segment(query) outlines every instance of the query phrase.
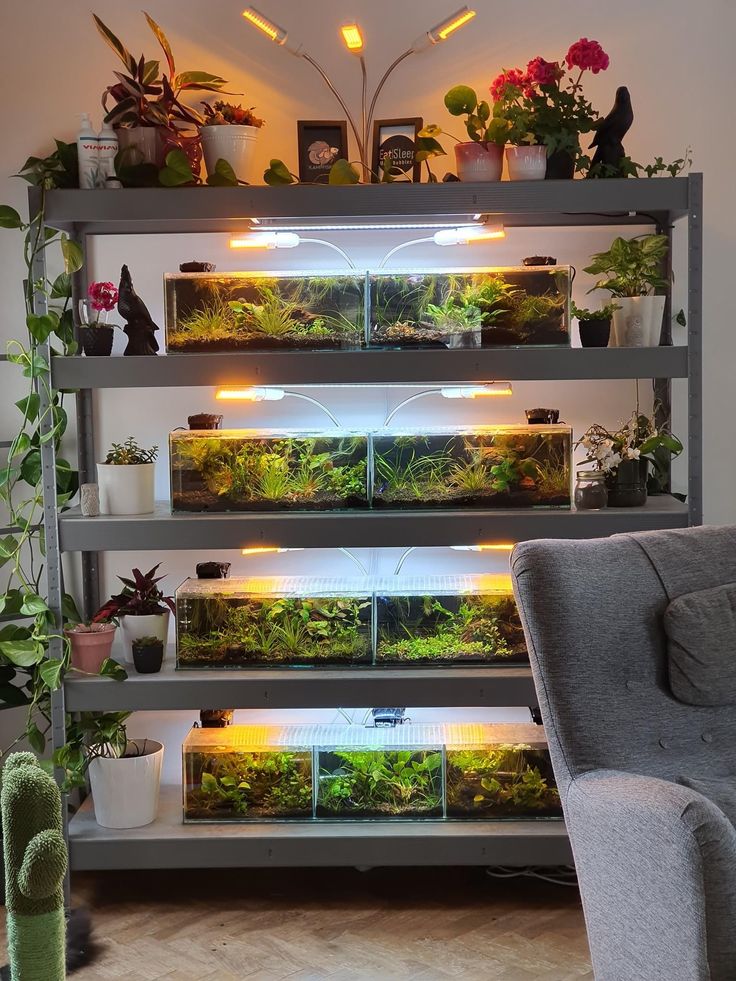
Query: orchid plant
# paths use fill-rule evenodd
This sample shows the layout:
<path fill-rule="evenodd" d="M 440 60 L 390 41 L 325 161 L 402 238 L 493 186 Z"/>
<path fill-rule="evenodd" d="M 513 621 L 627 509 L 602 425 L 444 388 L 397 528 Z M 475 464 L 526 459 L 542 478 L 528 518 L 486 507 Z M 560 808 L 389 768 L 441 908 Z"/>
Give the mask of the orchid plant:
<path fill-rule="evenodd" d="M 650 417 L 640 412 L 637 408 L 627 422 L 612 433 L 600 424 L 592 424 L 576 444 L 585 450 L 584 466 L 592 466 L 607 476 L 613 476 L 622 462 L 644 459 L 651 461 L 654 468 L 653 479 L 660 490 L 667 479 L 667 471 L 670 460 L 678 456 L 683 451 L 683 443 L 664 426 L 658 428 Z"/>

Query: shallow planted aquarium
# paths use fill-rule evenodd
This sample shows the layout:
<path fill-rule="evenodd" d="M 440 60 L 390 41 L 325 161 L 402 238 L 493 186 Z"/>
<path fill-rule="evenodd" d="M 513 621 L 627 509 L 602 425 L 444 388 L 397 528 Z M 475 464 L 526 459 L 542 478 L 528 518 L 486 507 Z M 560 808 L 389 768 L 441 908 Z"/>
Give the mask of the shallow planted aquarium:
<path fill-rule="evenodd" d="M 291 577 L 278 578 L 257 577 L 225 580 L 186 580 L 176 591 L 177 661 L 178 669 L 207 669 L 294 666 L 298 667 L 370 664 L 372 660 L 372 596 L 365 584 L 352 586 L 346 582 Z"/>
<path fill-rule="evenodd" d="M 372 346 L 407 347 L 474 348 L 498 346 L 570 346 L 570 307 L 571 266 L 523 266 L 432 273 L 377 274 L 370 276 L 370 342 Z"/>
<path fill-rule="evenodd" d="M 167 349 L 168 353 L 254 350 L 259 351 L 293 349 L 320 350 L 360 348 L 364 341 L 364 277 L 356 275 L 279 275 L 244 272 L 228 273 L 181 273 L 165 275 L 166 323 Z"/>
<path fill-rule="evenodd" d="M 317 511 L 368 507 L 367 475 L 368 438 L 365 434 L 264 431 L 247 430 L 196 431 L 181 430 L 170 433 L 171 498 L 173 512 L 203 512 L 303 510 Z"/>
<path fill-rule="evenodd" d="M 373 506 L 379 508 L 569 508 L 571 500 L 571 429 L 563 425 L 478 427 L 465 430 L 387 433 L 378 433 L 373 435 Z"/>
<path fill-rule="evenodd" d="M 562 817 L 561 805 L 546 744 L 541 738 L 542 730 L 536 725 L 491 726 L 482 726 L 483 732 L 475 734 L 467 730 L 471 727 L 458 727 L 459 731 L 448 739 L 446 747 L 446 812 L 448 817 L 494 819 L 514 818 L 518 819 Z"/>
<path fill-rule="evenodd" d="M 523 630 L 509 575 L 474 575 L 468 576 L 425 577 L 397 582 L 376 592 L 376 618 L 377 622 L 376 663 L 381 664 L 416 666 L 462 663 L 506 664 L 529 663 Z"/>
<path fill-rule="evenodd" d="M 183 753 L 184 822 L 214 822 L 311 818 L 313 813 L 312 790 L 312 751 L 310 746 L 283 745 L 283 729 L 279 727 L 233 725 L 223 729 L 192 729 L 185 740 Z"/>

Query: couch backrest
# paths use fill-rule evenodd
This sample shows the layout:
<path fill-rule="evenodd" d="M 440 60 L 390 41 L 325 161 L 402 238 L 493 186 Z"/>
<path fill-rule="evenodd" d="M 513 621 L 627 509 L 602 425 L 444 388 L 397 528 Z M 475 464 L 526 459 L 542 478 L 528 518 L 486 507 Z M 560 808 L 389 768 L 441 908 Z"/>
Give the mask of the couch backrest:
<path fill-rule="evenodd" d="M 514 587 L 526 635 L 539 702 L 559 783 L 564 790 L 565 778 L 587 770 L 606 767 L 676 779 L 681 775 L 736 773 L 736 706 L 695 707 L 677 702 L 668 683 L 663 615 L 674 595 L 736 581 L 736 528 L 695 528 L 583 541 L 543 540 L 516 545 L 511 560 Z"/>

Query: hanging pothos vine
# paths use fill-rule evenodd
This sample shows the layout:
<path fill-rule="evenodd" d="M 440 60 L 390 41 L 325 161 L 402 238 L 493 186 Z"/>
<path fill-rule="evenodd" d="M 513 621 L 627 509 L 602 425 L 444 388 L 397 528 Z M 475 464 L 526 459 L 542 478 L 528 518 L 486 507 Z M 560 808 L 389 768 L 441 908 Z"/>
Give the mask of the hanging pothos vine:
<path fill-rule="evenodd" d="M 27 382 L 27 393 L 15 403 L 19 416 L 17 430 L 8 451 L 7 463 L 0 467 L 0 495 L 11 531 L 0 538 L 0 709 L 26 706 L 26 724 L 17 741 L 25 737 L 36 752 L 43 753 L 51 720 L 51 693 L 60 687 L 69 664 L 70 646 L 63 632 L 63 625 L 81 620 L 72 596 L 64 594 L 61 623 L 49 608 L 46 593 L 41 447 L 52 441 L 56 451 L 56 509 L 65 510 L 78 490 L 78 472 L 59 452 L 67 424 L 63 393 L 53 390 L 46 348 L 47 341 L 52 355 L 74 355 L 77 347 L 74 337 L 71 278 L 83 265 L 84 257 L 81 247 L 66 235 L 43 225 L 46 190 L 78 187 L 76 145 L 56 141 L 56 150 L 48 158 L 29 157 L 18 176 L 40 189 L 38 213 L 27 223 L 14 208 L 0 204 L 0 228 L 17 230 L 24 235 L 24 260 L 27 272 L 24 282 L 26 329 L 24 337 L 7 342 L 7 360 L 17 365 Z M 64 269 L 55 279 L 34 280 L 34 267 L 39 256 L 58 246 Z M 125 677 L 125 671 L 112 660 L 106 661 L 100 673 L 115 677 Z M 48 310 L 40 316 L 34 312 L 34 298 L 40 294 L 47 296 Z M 61 658 L 47 657 L 51 640 L 61 641 Z"/>

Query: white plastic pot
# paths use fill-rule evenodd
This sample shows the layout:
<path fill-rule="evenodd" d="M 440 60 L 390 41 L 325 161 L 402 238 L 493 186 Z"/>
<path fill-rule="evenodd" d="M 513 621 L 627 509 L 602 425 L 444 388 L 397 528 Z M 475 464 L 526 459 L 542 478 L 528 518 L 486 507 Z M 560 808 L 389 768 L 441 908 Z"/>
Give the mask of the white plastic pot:
<path fill-rule="evenodd" d="M 255 176 L 253 172 L 256 144 L 259 128 L 254 126 L 225 124 L 204 126 L 200 129 L 202 145 L 206 167 L 208 174 L 214 173 L 218 159 L 223 159 L 229 163 L 239 180 L 254 183 Z"/>
<path fill-rule="evenodd" d="M 133 665 L 132 643 L 143 637 L 155 637 L 163 643 L 165 651 L 167 642 L 170 613 L 167 609 L 164 613 L 152 615 L 137 615 L 125 614 L 120 617 L 120 632 L 122 640 L 124 662 Z"/>
<path fill-rule="evenodd" d="M 118 829 L 134 828 L 144 826 L 154 821 L 157 813 L 164 748 L 161 743 L 153 740 L 130 739 L 143 754 L 118 758 L 95 758 L 88 767 L 96 821 L 102 827 Z"/>
<path fill-rule="evenodd" d="M 154 512 L 154 485 L 155 463 L 132 465 L 101 464 L 97 465 L 99 491 L 100 513 L 115 515 L 135 515 Z"/>
<path fill-rule="evenodd" d="M 506 156 L 510 181 L 527 180 L 545 180 L 547 165 L 547 151 L 545 146 L 507 146 Z"/>
<path fill-rule="evenodd" d="M 470 141 L 456 144 L 455 149 L 457 175 L 462 182 L 479 182 L 500 181 L 503 165 L 503 147 L 496 144 Z"/>
<path fill-rule="evenodd" d="M 615 303 L 621 308 L 614 311 L 609 347 L 654 347 L 659 346 L 666 297 L 662 296 L 638 296 L 634 297 L 615 298 Z"/>

